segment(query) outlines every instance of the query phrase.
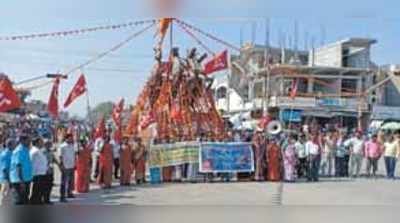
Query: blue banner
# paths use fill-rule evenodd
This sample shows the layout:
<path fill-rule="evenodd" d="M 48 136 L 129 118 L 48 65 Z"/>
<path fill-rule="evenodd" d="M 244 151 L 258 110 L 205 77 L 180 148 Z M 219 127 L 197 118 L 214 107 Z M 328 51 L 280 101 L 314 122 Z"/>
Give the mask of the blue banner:
<path fill-rule="evenodd" d="M 288 110 L 282 110 L 280 113 L 280 120 L 284 122 L 301 122 L 302 120 L 302 115 L 303 111 L 301 110 L 292 110 L 286 109 Z"/>
<path fill-rule="evenodd" d="M 200 147 L 200 173 L 214 173 L 253 172 L 254 170 L 254 157 L 252 149 L 251 144 L 245 143 L 203 143 Z"/>

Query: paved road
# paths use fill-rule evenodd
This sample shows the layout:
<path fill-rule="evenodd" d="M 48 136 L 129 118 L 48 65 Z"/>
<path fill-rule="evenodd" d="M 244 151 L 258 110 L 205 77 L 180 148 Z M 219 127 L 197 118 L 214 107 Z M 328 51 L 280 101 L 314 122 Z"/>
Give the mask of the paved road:
<path fill-rule="evenodd" d="M 95 204 L 118 205 L 122 204 L 141 205 L 394 205 L 400 205 L 400 180 L 372 179 L 322 178 L 321 182 L 315 183 L 300 182 L 296 183 L 273 183 L 267 182 L 263 183 L 249 182 L 213 183 L 199 183 L 195 184 L 189 183 L 152 185 L 125 187 L 119 187 L 116 182 L 113 189 L 106 191 L 99 189 L 96 185 L 92 185 L 91 192 L 87 194 L 82 194 L 68 204 Z M 384 169 L 381 164 L 380 173 L 383 174 Z M 58 188 L 55 188 L 55 196 L 57 196 Z"/>

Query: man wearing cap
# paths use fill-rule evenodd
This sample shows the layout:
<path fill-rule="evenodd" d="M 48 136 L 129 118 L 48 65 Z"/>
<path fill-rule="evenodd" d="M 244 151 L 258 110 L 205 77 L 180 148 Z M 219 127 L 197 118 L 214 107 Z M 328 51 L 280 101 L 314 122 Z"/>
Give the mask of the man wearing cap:
<path fill-rule="evenodd" d="M 63 144 L 61 144 L 60 149 L 60 157 L 61 175 L 60 198 L 60 202 L 67 202 L 66 198 L 74 198 L 73 192 L 74 186 L 74 180 L 75 160 L 76 150 L 73 141 L 73 136 L 72 134 L 68 134 L 65 136 L 65 140 Z"/>
<path fill-rule="evenodd" d="M 44 181 L 48 166 L 48 162 L 46 157 L 41 149 L 43 145 L 43 142 L 41 138 L 35 138 L 32 143 L 32 148 L 30 151 L 30 156 L 32 164 L 33 172 L 33 176 L 32 191 L 30 199 L 30 203 L 35 205 L 42 204 L 43 200 L 42 201 L 45 186 L 44 185 Z"/>
<path fill-rule="evenodd" d="M 9 189 L 10 185 L 9 176 L 11 162 L 12 152 L 15 146 L 15 142 L 10 139 L 6 141 L 6 147 L 0 150 L 0 205 L 6 205 L 10 203 L 10 198 Z"/>
<path fill-rule="evenodd" d="M 20 143 L 14 151 L 13 151 L 11 159 L 10 174 L 11 189 L 13 198 L 13 203 L 16 205 L 26 205 L 29 203 L 30 185 L 33 178 L 32 172 L 33 172 L 32 168 L 32 164 L 30 158 L 29 149 L 30 151 L 31 140 L 29 136 L 25 134 L 21 134 L 19 141 Z"/>

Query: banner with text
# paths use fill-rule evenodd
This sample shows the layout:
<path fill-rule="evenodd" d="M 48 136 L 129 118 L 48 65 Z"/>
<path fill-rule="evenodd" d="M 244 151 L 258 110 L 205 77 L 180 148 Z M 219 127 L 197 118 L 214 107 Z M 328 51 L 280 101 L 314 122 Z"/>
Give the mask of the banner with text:
<path fill-rule="evenodd" d="M 199 144 L 196 142 L 183 142 L 181 143 L 167 144 L 153 145 L 150 147 L 149 160 L 149 164 L 151 168 L 158 167 L 165 167 L 186 164 L 194 163 L 198 163 L 199 157 Z"/>
<path fill-rule="evenodd" d="M 254 172 L 254 157 L 252 149 L 251 144 L 245 143 L 204 143 L 200 145 L 200 172 L 205 173 L 212 173 L 216 172 L 220 173 L 245 172 Z"/>

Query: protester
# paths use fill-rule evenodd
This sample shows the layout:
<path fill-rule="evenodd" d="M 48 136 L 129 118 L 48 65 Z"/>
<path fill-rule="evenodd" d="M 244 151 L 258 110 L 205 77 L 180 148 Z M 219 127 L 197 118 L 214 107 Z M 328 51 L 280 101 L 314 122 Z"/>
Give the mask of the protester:
<path fill-rule="evenodd" d="M 324 139 L 323 137 L 323 147 L 320 171 L 322 176 L 326 176 L 330 177 L 333 176 L 334 165 L 336 150 L 337 149 L 336 144 L 337 139 L 336 138 L 333 131 L 329 131 Z"/>
<path fill-rule="evenodd" d="M 42 139 L 38 137 L 39 138 L 35 138 L 32 142 L 32 147 L 30 151 L 30 156 L 32 164 L 33 172 L 32 190 L 30 199 L 30 203 L 34 205 L 38 205 L 43 204 L 43 200 L 42 199 L 44 194 L 45 184 L 45 177 L 47 173 L 48 163 L 47 158 L 43 152 L 42 147 L 43 147 L 43 143 Z"/>
<path fill-rule="evenodd" d="M 66 134 L 64 142 L 61 144 L 60 149 L 60 157 L 61 175 L 60 198 L 60 202 L 67 202 L 66 198 L 74 198 L 73 192 L 74 188 L 74 173 L 76 165 L 75 157 L 76 151 L 73 140 L 73 135 L 71 134 Z"/>
<path fill-rule="evenodd" d="M 75 191 L 79 193 L 88 193 L 89 191 L 90 184 L 91 156 L 91 150 L 90 145 L 84 138 L 79 141 L 78 149 L 76 159 L 75 184 Z"/>
<path fill-rule="evenodd" d="M 48 166 L 47 168 L 47 172 L 44 178 L 44 188 L 42 201 L 44 204 L 51 205 L 52 203 L 50 199 L 53 186 L 54 182 L 54 164 L 57 164 L 59 168 L 60 167 L 59 162 L 56 160 L 55 155 L 53 149 L 53 144 L 50 140 L 46 140 L 45 139 L 44 144 L 43 152 L 47 159 Z"/>
<path fill-rule="evenodd" d="M 357 131 L 354 137 L 348 140 L 347 141 L 345 146 L 349 147 L 350 151 L 350 166 L 349 175 L 354 178 L 360 177 L 360 173 L 364 157 L 364 148 L 365 142 L 363 139 L 362 133 L 359 131 Z"/>
<path fill-rule="evenodd" d="M 337 137 L 336 144 L 335 163 L 335 176 L 338 177 L 345 177 L 346 175 L 346 156 L 348 153 L 348 148 L 346 145 L 347 137 L 343 132 L 339 132 L 338 139 Z"/>
<path fill-rule="evenodd" d="M 120 175 L 120 182 L 121 186 L 128 186 L 131 184 L 131 180 L 133 169 L 133 153 L 132 148 L 129 143 L 129 138 L 125 136 L 124 136 L 122 140 L 122 144 L 120 152 L 120 166 L 121 170 Z"/>
<path fill-rule="evenodd" d="M 10 169 L 10 178 L 12 195 L 13 200 L 13 204 L 18 205 L 26 205 L 29 203 L 30 185 L 32 181 L 33 177 L 32 172 L 32 165 L 29 152 L 31 144 L 31 138 L 26 134 L 21 134 L 19 138 L 19 143 L 20 143 L 12 153 Z"/>
<path fill-rule="evenodd" d="M 294 136 L 290 135 L 288 138 L 287 145 L 283 150 L 284 171 L 284 180 L 288 182 L 294 182 L 296 178 L 296 160 L 297 162 L 296 156 L 296 152 L 295 141 Z"/>
<path fill-rule="evenodd" d="M 253 138 L 253 146 L 255 162 L 255 172 L 254 177 L 255 181 L 264 181 L 265 179 L 266 156 L 266 147 L 267 147 L 266 143 L 265 138 L 263 135 L 262 131 L 257 131 Z"/>
<path fill-rule="evenodd" d="M 146 151 L 141 139 L 139 138 L 137 138 L 137 142 L 135 152 L 135 175 L 136 183 L 139 184 L 145 183 L 145 176 L 146 166 L 145 153 Z"/>
<path fill-rule="evenodd" d="M 113 139 L 110 143 L 112 147 L 113 151 L 113 155 L 114 173 L 114 177 L 115 179 L 119 179 L 120 161 L 120 146 L 121 148 L 120 142 L 116 141 L 118 140 Z"/>
<path fill-rule="evenodd" d="M 113 165 L 113 151 L 112 146 L 110 142 L 110 136 L 106 134 L 104 141 L 104 143 L 100 151 L 99 162 L 99 172 L 98 179 L 97 181 L 101 188 L 106 189 L 110 189 L 112 186 Z"/>
<path fill-rule="evenodd" d="M 5 148 L 0 149 L 0 206 L 2 205 L 6 206 L 11 204 L 10 189 L 10 181 L 9 177 L 11 162 L 12 153 L 14 149 L 15 145 L 15 144 L 14 140 L 10 139 L 8 139 L 5 144 Z"/>
<path fill-rule="evenodd" d="M 371 175 L 371 169 L 372 171 L 372 175 L 375 179 L 376 177 L 376 173 L 378 170 L 378 162 L 382 154 L 384 149 L 382 144 L 378 141 L 377 136 L 378 135 L 374 134 L 369 141 L 365 143 L 365 153 L 367 160 L 367 170 L 366 168 L 367 176 L 370 177 Z"/>
<path fill-rule="evenodd" d="M 93 179 L 98 179 L 99 171 L 99 163 L 100 151 L 102 150 L 104 143 L 104 137 L 106 136 L 102 135 L 104 136 L 98 137 L 95 140 L 94 146 L 94 150 L 92 156 L 93 161 L 92 165 L 93 173 Z"/>
<path fill-rule="evenodd" d="M 268 144 L 267 151 L 267 158 L 266 156 L 268 166 L 268 170 L 267 179 L 270 181 L 280 181 L 281 179 L 281 164 L 282 158 L 281 149 L 277 142 L 275 138 L 271 138 Z"/>
<path fill-rule="evenodd" d="M 317 182 L 319 179 L 319 172 L 321 157 L 321 148 L 320 141 L 318 136 L 314 134 L 311 134 L 305 146 L 306 152 L 308 159 L 309 166 L 308 170 L 308 181 L 312 181 Z"/>
<path fill-rule="evenodd" d="M 400 154 L 400 148 L 399 141 L 395 139 L 393 134 L 388 135 L 388 140 L 384 145 L 384 157 L 387 175 L 388 180 L 389 179 L 395 179 L 395 172 L 397 160 Z"/>
<path fill-rule="evenodd" d="M 307 159 L 306 148 L 305 150 L 306 136 L 303 134 L 301 134 L 295 144 L 297 160 L 298 160 L 297 165 L 297 174 L 298 178 L 306 177 L 307 175 L 308 166 Z"/>

